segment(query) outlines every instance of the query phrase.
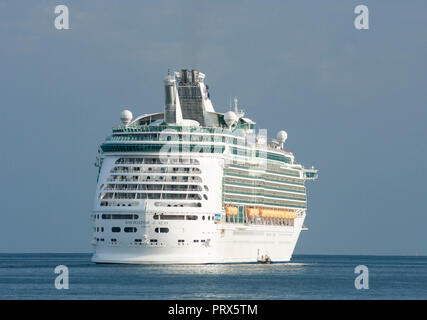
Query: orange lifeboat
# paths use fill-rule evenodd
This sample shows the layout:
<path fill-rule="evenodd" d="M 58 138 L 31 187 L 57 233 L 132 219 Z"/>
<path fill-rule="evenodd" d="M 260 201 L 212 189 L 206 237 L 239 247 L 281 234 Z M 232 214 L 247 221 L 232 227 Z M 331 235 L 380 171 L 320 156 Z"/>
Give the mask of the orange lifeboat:
<path fill-rule="evenodd" d="M 247 209 L 247 213 L 248 217 L 255 217 L 259 216 L 260 210 L 258 208 L 254 208 L 248 207 Z"/>
<path fill-rule="evenodd" d="M 278 213 L 278 218 L 280 219 L 284 219 L 286 214 L 286 211 L 284 210 L 279 210 Z"/>
<path fill-rule="evenodd" d="M 237 215 L 238 211 L 238 208 L 237 207 L 229 206 L 225 208 L 226 214 L 228 216 L 233 216 Z"/>
<path fill-rule="evenodd" d="M 296 214 L 294 210 L 287 209 L 267 208 L 259 208 L 248 207 L 247 210 L 248 217 L 261 216 L 259 217 L 265 218 L 286 219 L 294 219 L 296 218 Z"/>
<path fill-rule="evenodd" d="M 260 211 L 260 216 L 264 218 L 267 218 L 267 213 L 268 209 L 264 208 L 261 208 Z"/>
<path fill-rule="evenodd" d="M 296 213 L 292 210 L 285 210 L 284 218 L 287 219 L 295 219 L 296 217 Z"/>

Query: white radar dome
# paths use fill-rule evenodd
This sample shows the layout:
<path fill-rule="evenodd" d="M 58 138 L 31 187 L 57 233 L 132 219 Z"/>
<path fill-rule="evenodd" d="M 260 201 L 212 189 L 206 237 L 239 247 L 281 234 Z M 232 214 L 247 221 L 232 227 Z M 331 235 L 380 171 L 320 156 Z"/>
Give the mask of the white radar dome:
<path fill-rule="evenodd" d="M 233 111 L 229 111 L 224 114 L 224 120 L 228 127 L 232 126 L 237 120 L 237 116 Z"/>
<path fill-rule="evenodd" d="M 286 131 L 282 130 L 277 133 L 277 139 L 279 143 L 283 144 L 287 139 L 288 135 L 287 135 Z"/>
<path fill-rule="evenodd" d="M 123 110 L 121 113 L 120 118 L 124 125 L 127 126 L 131 121 L 133 117 L 131 111 L 127 110 Z"/>

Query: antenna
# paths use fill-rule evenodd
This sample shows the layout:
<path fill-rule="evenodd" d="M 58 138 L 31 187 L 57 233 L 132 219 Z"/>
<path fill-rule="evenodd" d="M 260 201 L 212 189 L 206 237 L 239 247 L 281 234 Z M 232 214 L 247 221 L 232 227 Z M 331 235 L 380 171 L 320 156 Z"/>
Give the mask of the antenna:
<path fill-rule="evenodd" d="M 234 110 L 235 114 L 239 117 L 237 118 L 242 118 L 244 116 L 245 112 L 242 110 L 238 110 L 238 100 L 236 96 L 234 99 Z"/>

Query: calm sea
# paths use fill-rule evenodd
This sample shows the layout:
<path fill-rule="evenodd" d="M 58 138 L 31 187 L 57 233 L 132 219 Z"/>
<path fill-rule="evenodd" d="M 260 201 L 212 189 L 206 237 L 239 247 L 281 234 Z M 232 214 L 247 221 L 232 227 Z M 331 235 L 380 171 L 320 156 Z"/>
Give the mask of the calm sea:
<path fill-rule="evenodd" d="M 294 256 L 291 263 L 264 265 L 253 264 L 205 265 L 176 265 L 172 266 L 152 265 L 98 265 L 91 263 L 89 254 L 1 254 L 0 259 L 0 299 L 7 299 L 427 299 L 427 257 L 377 256 L 334 256 L 306 255 Z M 69 290 L 57 290 L 54 285 L 55 277 L 54 268 L 58 265 L 66 265 L 69 269 Z M 369 270 L 369 290 L 356 290 L 354 284 L 355 276 L 354 270 L 357 265 L 366 265 Z"/>

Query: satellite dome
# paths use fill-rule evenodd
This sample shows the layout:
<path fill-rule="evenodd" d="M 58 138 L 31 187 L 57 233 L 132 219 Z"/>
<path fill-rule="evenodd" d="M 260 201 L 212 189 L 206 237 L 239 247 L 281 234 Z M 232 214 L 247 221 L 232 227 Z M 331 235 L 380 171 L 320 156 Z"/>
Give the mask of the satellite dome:
<path fill-rule="evenodd" d="M 233 111 L 229 111 L 224 114 L 224 120 L 228 127 L 232 126 L 237 120 L 237 116 Z"/>
<path fill-rule="evenodd" d="M 283 144 L 286 140 L 288 136 L 286 132 L 287 131 L 282 130 L 277 133 L 277 139 L 279 143 Z"/>
<path fill-rule="evenodd" d="M 121 113 L 120 118 L 124 125 L 127 126 L 131 121 L 133 117 L 131 111 L 127 110 L 123 110 Z"/>

